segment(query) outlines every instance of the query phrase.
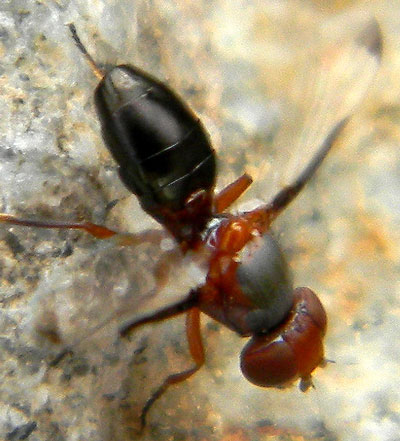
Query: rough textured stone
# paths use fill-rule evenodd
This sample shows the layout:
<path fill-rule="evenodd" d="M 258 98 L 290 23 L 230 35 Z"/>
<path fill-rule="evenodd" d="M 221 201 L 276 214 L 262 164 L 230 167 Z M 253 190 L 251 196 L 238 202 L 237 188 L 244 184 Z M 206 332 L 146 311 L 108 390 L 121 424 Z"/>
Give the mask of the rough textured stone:
<path fill-rule="evenodd" d="M 238 0 L 205 2 L 150 0 L 49 1 L 3 0 L 0 5 L 0 131 L 1 211 L 31 217 L 65 220 L 88 219 L 126 232 L 156 227 L 118 180 L 115 165 L 103 145 L 91 98 L 97 81 L 72 42 L 65 24 L 73 21 L 90 53 L 101 63 L 132 62 L 168 82 L 186 98 L 205 123 L 220 157 L 219 189 L 247 170 L 256 181 L 241 201 L 266 200 L 273 192 L 291 151 L 298 108 L 290 91 L 293 74 L 307 71 L 310 52 L 326 41 L 334 41 L 345 26 L 363 15 L 376 15 L 384 35 L 383 66 L 367 97 L 316 178 L 275 225 L 291 264 L 297 285 L 308 286 L 320 294 L 329 316 L 326 357 L 335 361 L 314 374 L 315 389 L 304 395 L 295 388 L 283 391 L 257 389 L 240 377 L 238 355 L 244 342 L 229 331 L 204 319 L 207 364 L 193 379 L 170 390 L 151 410 L 145 440 L 246 440 L 277 439 L 397 441 L 400 427 L 398 378 L 399 366 L 399 199 L 400 175 L 398 94 L 400 51 L 399 23 L 400 7 L 394 0 L 355 1 L 287 1 L 247 2 Z M 169 373 L 190 365 L 181 318 L 137 331 L 127 342 L 116 339 L 115 328 L 126 313 L 132 316 L 163 305 L 167 294 L 181 295 L 193 275 L 181 280 L 187 262 L 182 262 L 162 294 L 146 297 L 154 285 L 153 271 L 161 252 L 145 243 L 135 249 L 120 250 L 76 232 L 0 227 L 0 439 L 39 441 L 121 441 L 137 439 L 138 414 L 150 392 Z M 53 331 L 75 350 L 56 367 L 49 367 L 49 362 L 61 348 L 49 341 Z M 276 140 L 283 129 L 287 143 L 276 146 Z M 92 334 L 105 321 L 108 325 Z"/>

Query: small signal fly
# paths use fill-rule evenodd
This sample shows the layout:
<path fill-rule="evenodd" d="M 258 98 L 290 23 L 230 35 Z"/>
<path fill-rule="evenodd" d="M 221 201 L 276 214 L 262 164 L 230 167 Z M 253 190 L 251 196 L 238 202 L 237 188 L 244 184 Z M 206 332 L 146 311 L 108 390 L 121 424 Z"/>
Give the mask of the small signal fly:
<path fill-rule="evenodd" d="M 156 388 L 143 407 L 140 418 L 142 430 L 152 405 L 170 386 L 188 379 L 206 363 L 200 328 L 200 312 L 205 314 L 248 340 L 241 354 L 240 365 L 243 375 L 253 384 L 263 387 L 285 387 L 300 379 L 300 389 L 305 391 L 312 385 L 311 376 L 314 370 L 325 362 L 323 341 L 327 325 L 326 313 L 316 294 L 307 287 L 293 288 L 285 258 L 271 232 L 271 225 L 314 175 L 366 93 L 380 64 L 382 49 L 380 29 L 375 20 L 370 20 L 353 39 L 324 53 L 316 80 L 322 88 L 309 110 L 309 117 L 293 150 L 311 152 L 310 159 L 269 201 L 250 211 L 234 214 L 226 213 L 226 209 L 242 195 L 253 181 L 246 173 L 218 193 L 214 193 L 216 178 L 216 155 L 203 124 L 176 93 L 163 83 L 136 67 L 129 65 L 121 65 L 104 68 L 97 64 L 84 47 L 73 24 L 68 26 L 76 46 L 86 59 L 99 82 L 94 94 L 94 100 L 105 144 L 116 161 L 121 181 L 138 199 L 143 210 L 161 224 L 173 238 L 180 253 L 195 256 L 207 270 L 203 284 L 192 287 L 184 298 L 155 311 L 123 323 L 119 329 L 120 337 L 126 337 L 140 326 L 165 320 L 186 313 L 186 329 L 189 351 L 194 363 L 193 367 L 169 376 Z M 24 219 L 3 213 L 0 217 L 2 223 L 31 227 L 82 230 L 99 239 L 111 239 L 120 246 L 135 246 L 142 241 L 160 243 L 165 233 L 150 231 L 139 234 L 119 233 L 104 226 L 86 222 L 59 222 Z M 164 285 L 166 276 L 174 263 L 167 252 L 163 264 L 165 268 L 156 277 L 158 289 Z"/>

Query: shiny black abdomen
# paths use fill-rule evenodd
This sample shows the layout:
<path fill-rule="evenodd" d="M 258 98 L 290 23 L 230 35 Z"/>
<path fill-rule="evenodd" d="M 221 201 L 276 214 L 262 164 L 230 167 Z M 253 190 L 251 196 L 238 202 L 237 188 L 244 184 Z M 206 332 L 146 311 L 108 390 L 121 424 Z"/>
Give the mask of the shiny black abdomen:
<path fill-rule="evenodd" d="M 102 134 L 107 146 L 118 164 L 120 176 L 127 188 L 138 196 L 142 206 L 146 211 L 151 212 L 160 207 L 174 211 L 183 209 L 185 200 L 198 189 L 210 190 L 215 184 L 215 156 L 207 135 L 199 120 L 177 95 L 163 84 L 135 67 L 122 65 L 113 68 L 105 76 L 95 91 L 95 102 L 102 128 Z"/>

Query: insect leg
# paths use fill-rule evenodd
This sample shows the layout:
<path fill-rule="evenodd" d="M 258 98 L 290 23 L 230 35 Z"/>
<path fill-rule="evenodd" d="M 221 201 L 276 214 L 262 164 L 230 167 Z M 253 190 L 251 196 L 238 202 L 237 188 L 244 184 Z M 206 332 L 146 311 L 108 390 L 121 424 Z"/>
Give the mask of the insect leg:
<path fill-rule="evenodd" d="M 266 231 L 270 225 L 287 206 L 293 201 L 303 188 L 314 175 L 316 171 L 326 157 L 334 143 L 348 122 L 349 118 L 344 118 L 337 124 L 334 127 L 328 135 L 325 140 L 308 165 L 293 182 L 280 190 L 269 203 L 246 214 L 253 222 L 259 224 L 259 231 Z"/>
<path fill-rule="evenodd" d="M 221 213 L 226 209 L 242 195 L 246 189 L 250 186 L 253 181 L 251 177 L 247 174 L 243 174 L 243 175 L 233 182 L 226 187 L 215 196 L 214 201 L 214 209 L 215 213 Z"/>
<path fill-rule="evenodd" d="M 134 234 L 132 233 L 119 233 L 104 226 L 88 222 L 72 222 L 46 221 L 20 218 L 4 213 L 0 213 L 0 223 L 38 228 L 51 229 L 73 229 L 85 231 L 98 239 L 108 239 L 112 238 L 116 246 L 134 246 L 141 243 L 146 242 L 158 244 L 166 237 L 163 231 L 154 229 L 146 230 L 142 232 Z"/>
<path fill-rule="evenodd" d="M 146 324 L 159 322 L 164 320 L 181 314 L 197 306 L 198 302 L 198 292 L 195 290 L 191 290 L 188 296 L 182 300 L 175 303 L 164 308 L 158 310 L 151 314 L 128 321 L 120 327 L 119 331 L 120 337 L 125 337 L 138 327 Z"/>
<path fill-rule="evenodd" d="M 296 179 L 293 183 L 280 190 L 273 199 L 264 209 L 271 214 L 271 220 L 275 219 L 300 192 L 307 183 L 313 176 L 318 168 L 329 152 L 334 143 L 341 133 L 348 122 L 349 118 L 344 118 L 337 124 L 333 128 L 311 161 L 301 174 Z"/>
<path fill-rule="evenodd" d="M 24 226 L 41 228 L 56 229 L 74 229 L 83 230 L 87 232 L 93 236 L 100 239 L 106 239 L 111 237 L 117 234 L 117 232 L 100 225 L 89 222 L 70 222 L 44 221 L 35 220 L 23 219 L 4 213 L 0 213 L 0 222 L 7 223 L 7 224 Z"/>
<path fill-rule="evenodd" d="M 169 386 L 179 383 L 186 380 L 198 371 L 203 365 L 205 360 L 203 343 L 201 338 L 200 327 L 200 310 L 196 307 L 188 310 L 186 321 L 186 328 L 189 350 L 195 364 L 192 368 L 186 370 L 169 376 L 165 379 L 161 386 L 155 391 L 147 401 L 142 410 L 141 417 L 141 430 L 143 430 L 146 424 L 146 417 L 151 407 L 157 399 L 161 397 L 163 393 L 167 390 Z"/>
<path fill-rule="evenodd" d="M 136 235 L 130 234 L 115 234 L 119 245 L 126 245 L 130 246 L 143 241 L 158 243 L 162 238 L 159 230 L 148 230 Z M 73 347 L 83 342 L 87 337 L 91 336 L 104 326 L 109 323 L 111 316 L 101 323 L 85 336 L 71 345 L 68 346 L 61 350 L 53 359 L 49 361 L 49 367 L 55 367 L 68 355 L 73 355 Z M 163 320 L 163 318 L 158 319 L 154 317 L 161 313 L 169 314 L 163 310 L 151 316 L 152 318 L 147 322 L 146 318 L 142 318 L 137 321 L 130 322 L 120 329 L 120 334 L 123 336 L 127 335 L 130 331 L 140 325 L 153 321 Z M 181 304 L 172 306 L 166 309 L 171 313 L 171 316 L 185 312 L 188 308 L 192 307 L 192 300 L 185 299 Z M 157 286 L 154 291 L 158 290 L 164 286 L 167 280 L 168 273 L 167 275 L 162 268 L 156 270 Z M 173 259 L 166 252 L 161 259 L 162 262 L 166 261 L 172 265 Z M 58 337 L 56 334 L 54 339 L 57 344 Z M 185 301 L 188 301 L 188 305 L 184 305 Z M 126 326 L 127 330 L 123 330 Z"/>

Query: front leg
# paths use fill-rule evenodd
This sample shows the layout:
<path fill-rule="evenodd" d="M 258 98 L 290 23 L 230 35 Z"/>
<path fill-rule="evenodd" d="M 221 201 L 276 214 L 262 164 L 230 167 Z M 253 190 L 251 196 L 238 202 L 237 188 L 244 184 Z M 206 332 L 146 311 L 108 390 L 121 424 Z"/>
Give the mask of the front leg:
<path fill-rule="evenodd" d="M 119 330 L 120 337 L 125 337 L 138 327 L 146 324 L 155 323 L 171 318 L 184 313 L 198 305 L 198 290 L 192 290 L 186 298 L 173 304 L 161 309 L 142 317 L 128 321 L 121 326 Z"/>
<path fill-rule="evenodd" d="M 19 218 L 10 214 L 0 213 L 0 222 L 7 224 L 48 229 L 76 229 L 85 231 L 95 237 L 101 239 L 107 239 L 117 234 L 117 232 L 100 225 L 89 222 L 68 222 L 46 221 Z"/>

